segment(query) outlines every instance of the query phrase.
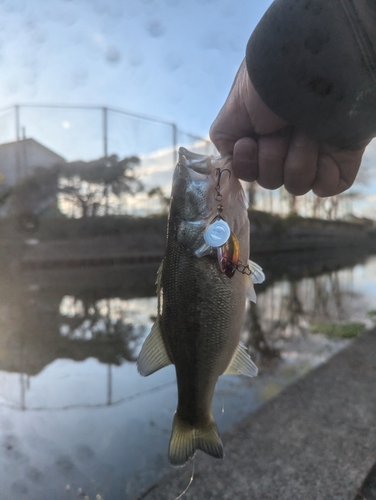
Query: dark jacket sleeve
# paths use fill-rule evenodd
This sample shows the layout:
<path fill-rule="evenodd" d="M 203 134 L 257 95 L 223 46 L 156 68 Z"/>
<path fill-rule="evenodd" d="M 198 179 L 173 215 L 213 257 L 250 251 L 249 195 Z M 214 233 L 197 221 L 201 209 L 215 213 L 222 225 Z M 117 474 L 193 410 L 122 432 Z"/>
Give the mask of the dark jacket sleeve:
<path fill-rule="evenodd" d="M 249 75 L 255 88 L 265 104 L 286 121 L 323 141 L 348 149 L 359 149 L 364 141 L 376 136 L 376 0 L 275 0 L 258 24 L 247 45 L 246 60 Z"/>

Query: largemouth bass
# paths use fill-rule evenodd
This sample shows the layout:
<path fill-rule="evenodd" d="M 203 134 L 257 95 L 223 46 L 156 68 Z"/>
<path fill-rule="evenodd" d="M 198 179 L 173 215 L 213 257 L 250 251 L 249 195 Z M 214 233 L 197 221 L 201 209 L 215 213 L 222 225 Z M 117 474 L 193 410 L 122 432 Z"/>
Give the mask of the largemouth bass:
<path fill-rule="evenodd" d="M 199 449 L 217 458 L 223 458 L 223 446 L 211 409 L 213 393 L 219 376 L 226 373 L 253 376 L 257 375 L 257 370 L 240 338 L 247 298 L 256 301 L 253 282 L 263 282 L 264 276 L 260 267 L 253 263 L 248 263 L 249 253 L 249 225 L 245 195 L 239 180 L 232 174 L 230 157 L 211 157 L 194 154 L 180 147 L 179 160 L 174 173 L 167 233 L 166 252 L 157 276 L 158 315 L 150 333 L 144 343 L 137 362 L 139 373 L 145 377 L 170 364 L 175 364 L 178 389 L 178 404 L 174 417 L 169 449 L 170 464 L 177 466 L 184 465 Z"/>

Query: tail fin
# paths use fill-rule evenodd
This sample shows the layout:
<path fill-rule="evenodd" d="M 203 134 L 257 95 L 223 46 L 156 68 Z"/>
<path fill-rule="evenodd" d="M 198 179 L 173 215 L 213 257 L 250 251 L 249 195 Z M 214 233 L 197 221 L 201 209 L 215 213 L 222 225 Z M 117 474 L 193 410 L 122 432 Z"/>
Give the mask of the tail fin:
<path fill-rule="evenodd" d="M 169 448 L 169 460 L 172 466 L 183 466 L 190 458 L 194 456 L 195 452 L 199 449 L 216 458 L 222 459 L 224 455 L 222 442 L 218 432 L 217 426 L 214 420 L 211 420 L 205 427 L 195 428 L 183 420 L 175 413 L 173 422 L 172 433 Z"/>

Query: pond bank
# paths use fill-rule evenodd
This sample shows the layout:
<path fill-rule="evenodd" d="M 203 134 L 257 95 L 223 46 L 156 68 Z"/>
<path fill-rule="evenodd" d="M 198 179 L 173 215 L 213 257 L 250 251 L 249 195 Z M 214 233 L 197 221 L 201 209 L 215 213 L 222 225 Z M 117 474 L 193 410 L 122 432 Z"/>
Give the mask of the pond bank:
<path fill-rule="evenodd" d="M 16 230 L 15 221 L 0 221 L 0 260 L 7 266 L 10 261 L 19 269 L 23 270 L 76 267 L 131 264 L 160 261 L 164 255 L 166 227 L 166 215 L 141 218 L 129 217 L 103 217 L 83 219 L 41 219 L 39 226 L 35 232 L 28 234 Z M 251 255 L 264 256 L 286 255 L 292 252 L 308 252 L 338 249 L 359 249 L 366 253 L 376 250 L 376 234 L 371 222 L 355 223 L 309 219 L 293 216 L 283 219 L 276 216 L 260 212 L 250 212 L 251 234 Z"/>
<path fill-rule="evenodd" d="M 226 455 L 224 461 L 217 461 L 200 453 L 196 458 L 194 482 L 184 497 L 188 499 L 220 499 L 288 500 L 295 498 L 353 500 L 360 490 L 364 479 L 374 463 L 375 458 L 373 452 L 376 446 L 376 430 L 375 421 L 376 395 L 374 388 L 376 373 L 376 331 L 372 330 L 355 340 L 351 345 L 286 389 L 279 395 L 243 420 L 223 436 Z M 174 499 L 186 488 L 193 468 L 189 466 L 184 469 L 174 470 L 166 477 L 140 498 L 147 500 Z"/>

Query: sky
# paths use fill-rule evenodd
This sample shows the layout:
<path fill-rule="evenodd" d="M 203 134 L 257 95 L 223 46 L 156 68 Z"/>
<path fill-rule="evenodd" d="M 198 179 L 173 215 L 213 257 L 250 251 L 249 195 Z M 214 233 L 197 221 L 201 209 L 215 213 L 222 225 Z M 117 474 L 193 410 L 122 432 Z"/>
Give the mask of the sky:
<path fill-rule="evenodd" d="M 1 0 L 0 5 L 0 66 L 2 70 L 0 85 L 0 107 L 22 102 L 56 102 L 82 104 L 97 104 L 115 107 L 177 123 L 181 128 L 196 134 L 206 135 L 227 94 L 236 71 L 244 56 L 246 43 L 253 29 L 271 2 L 263 0 L 190 0 L 36 0 Z"/>
<path fill-rule="evenodd" d="M 246 44 L 252 31 L 270 4 L 270 0 L 113 0 L 0 0 L 0 142 L 14 140 L 15 118 L 13 110 L 1 112 L 3 108 L 22 103 L 40 104 L 53 103 L 98 106 L 95 110 L 81 110 L 21 108 L 20 123 L 27 137 L 33 137 L 68 159 L 91 159 L 101 156 L 103 151 L 101 106 L 119 109 L 176 124 L 182 130 L 201 137 L 207 136 L 211 124 L 226 98 L 236 72 L 244 56 Z M 139 154 L 154 154 L 158 149 L 172 147 L 172 126 L 109 113 L 109 152 L 122 155 Z M 356 213 L 376 218 L 376 172 L 372 175 L 376 154 L 376 145 L 370 144 L 364 162 L 371 173 L 365 182 L 352 188 L 363 193 L 361 200 L 356 202 Z M 186 144 L 188 137 L 180 134 L 177 142 Z"/>

